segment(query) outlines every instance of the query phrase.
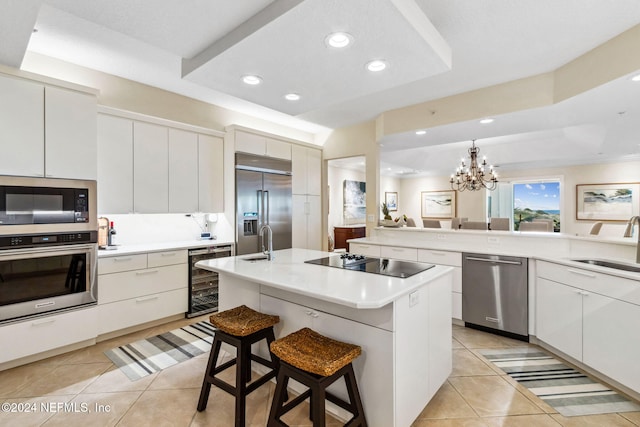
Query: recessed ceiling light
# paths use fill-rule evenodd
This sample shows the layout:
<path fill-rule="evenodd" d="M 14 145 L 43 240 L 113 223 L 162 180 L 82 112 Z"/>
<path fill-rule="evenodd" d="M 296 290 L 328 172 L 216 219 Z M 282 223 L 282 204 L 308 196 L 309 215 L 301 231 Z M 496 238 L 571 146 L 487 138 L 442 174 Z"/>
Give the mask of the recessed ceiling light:
<path fill-rule="evenodd" d="M 301 98 L 299 94 L 295 93 L 289 93 L 285 95 L 285 99 L 289 100 L 290 101 L 296 101 L 300 99 Z"/>
<path fill-rule="evenodd" d="M 246 75 L 242 77 L 243 82 L 249 85 L 257 85 L 261 83 L 263 79 L 259 76 L 255 75 Z"/>
<path fill-rule="evenodd" d="M 387 63 L 383 60 L 373 60 L 369 62 L 368 62 L 366 66 L 366 68 L 370 71 L 374 72 L 378 72 L 383 70 L 387 67 Z"/>
<path fill-rule="evenodd" d="M 493 118 L 488 118 L 480 120 L 480 123 L 483 124 L 489 124 L 495 121 L 494 120 Z"/>
<path fill-rule="evenodd" d="M 636 82 L 640 82 L 640 74 L 638 74 L 631 78 L 632 81 Z"/>
<path fill-rule="evenodd" d="M 417 135 L 422 135 L 426 134 L 426 130 L 419 130 L 414 133 Z"/>
<path fill-rule="evenodd" d="M 325 39 L 325 44 L 330 47 L 341 49 L 347 47 L 353 41 L 353 37 L 349 34 L 344 32 L 337 32 L 328 35 Z"/>

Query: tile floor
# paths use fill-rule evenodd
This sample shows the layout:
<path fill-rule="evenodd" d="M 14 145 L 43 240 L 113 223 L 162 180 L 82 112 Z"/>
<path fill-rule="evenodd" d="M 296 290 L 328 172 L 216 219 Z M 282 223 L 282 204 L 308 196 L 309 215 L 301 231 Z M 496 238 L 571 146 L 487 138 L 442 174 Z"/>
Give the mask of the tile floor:
<path fill-rule="evenodd" d="M 0 372 L 0 403 L 14 403 L 22 405 L 23 411 L 19 413 L 0 411 L 0 426 L 172 426 L 201 426 L 224 427 L 233 426 L 233 398 L 213 386 L 206 412 L 195 411 L 208 354 L 202 355 L 134 382 L 130 381 L 104 356 L 103 351 L 135 340 L 165 332 L 201 319 L 185 319 L 100 343 L 93 346 L 16 368 Z M 437 427 L 554 426 L 581 427 L 598 426 L 627 427 L 640 426 L 640 412 L 574 417 L 563 417 L 509 377 L 478 356 L 477 351 L 483 349 L 527 345 L 521 342 L 453 325 L 453 373 L 411 427 Z M 247 426 L 264 426 L 274 386 L 267 383 L 248 397 Z M 293 426 L 310 426 L 306 408 L 300 407 L 287 415 L 286 421 Z M 63 410 L 65 402 L 67 409 L 75 407 L 75 412 Z M 342 425 L 334 420 L 329 425 Z"/>

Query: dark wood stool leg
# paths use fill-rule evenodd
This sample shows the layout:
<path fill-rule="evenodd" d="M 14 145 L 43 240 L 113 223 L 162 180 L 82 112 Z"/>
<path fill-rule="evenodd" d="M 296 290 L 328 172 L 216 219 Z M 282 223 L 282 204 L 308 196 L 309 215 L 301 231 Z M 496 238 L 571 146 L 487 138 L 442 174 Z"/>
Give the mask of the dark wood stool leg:
<path fill-rule="evenodd" d="M 321 386 L 319 382 L 315 382 L 315 383 L 311 385 L 311 394 L 310 398 L 311 412 L 311 419 L 313 423 L 313 427 L 325 427 L 325 388 Z"/>
<path fill-rule="evenodd" d="M 221 345 L 221 341 L 214 335 L 214 339 L 210 354 L 209 360 L 206 369 L 202 387 L 197 408 L 198 411 L 202 411 L 206 409 L 207 404 L 211 386 L 211 379 L 213 378 L 220 349 Z"/>
<path fill-rule="evenodd" d="M 289 377 L 284 374 L 284 372 L 280 371 L 277 376 L 276 385 L 267 423 L 267 427 L 280 427 L 284 425 L 279 419 L 282 414 L 281 411 L 284 404 L 288 397 L 287 389 Z"/>
<path fill-rule="evenodd" d="M 355 375 L 352 364 L 348 365 L 348 370 L 344 377 L 345 378 L 346 386 L 351 404 L 358 413 L 353 416 L 360 419 L 360 423 L 355 425 L 363 427 L 367 427 L 366 418 L 365 420 L 364 411 Z"/>
<path fill-rule="evenodd" d="M 235 391 L 235 427 L 245 427 L 246 392 L 246 387 L 250 374 L 250 360 L 251 344 L 247 344 L 243 339 L 240 342 L 239 348 L 237 348 L 236 378 Z"/>

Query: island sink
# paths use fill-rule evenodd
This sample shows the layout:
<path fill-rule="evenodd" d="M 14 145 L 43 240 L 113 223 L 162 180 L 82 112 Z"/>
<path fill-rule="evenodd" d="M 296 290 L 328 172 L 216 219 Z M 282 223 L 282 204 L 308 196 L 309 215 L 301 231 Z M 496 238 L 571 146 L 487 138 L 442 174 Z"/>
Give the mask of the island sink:
<path fill-rule="evenodd" d="M 640 266 L 636 266 L 620 263 L 610 261 L 593 259 L 575 259 L 571 260 L 574 261 L 603 267 L 633 272 L 640 273 Z"/>

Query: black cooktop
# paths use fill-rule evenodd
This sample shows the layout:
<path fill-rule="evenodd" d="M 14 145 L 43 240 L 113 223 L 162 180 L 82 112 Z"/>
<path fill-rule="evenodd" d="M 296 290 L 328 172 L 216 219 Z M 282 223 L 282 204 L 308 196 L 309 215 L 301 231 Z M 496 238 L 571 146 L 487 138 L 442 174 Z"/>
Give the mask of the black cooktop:
<path fill-rule="evenodd" d="M 355 271 L 359 271 L 401 278 L 406 278 L 414 275 L 434 267 L 433 264 L 422 263 L 398 260 L 372 257 L 367 257 L 363 255 L 346 253 L 338 255 L 313 260 L 304 261 L 307 263 L 345 269 Z"/>

